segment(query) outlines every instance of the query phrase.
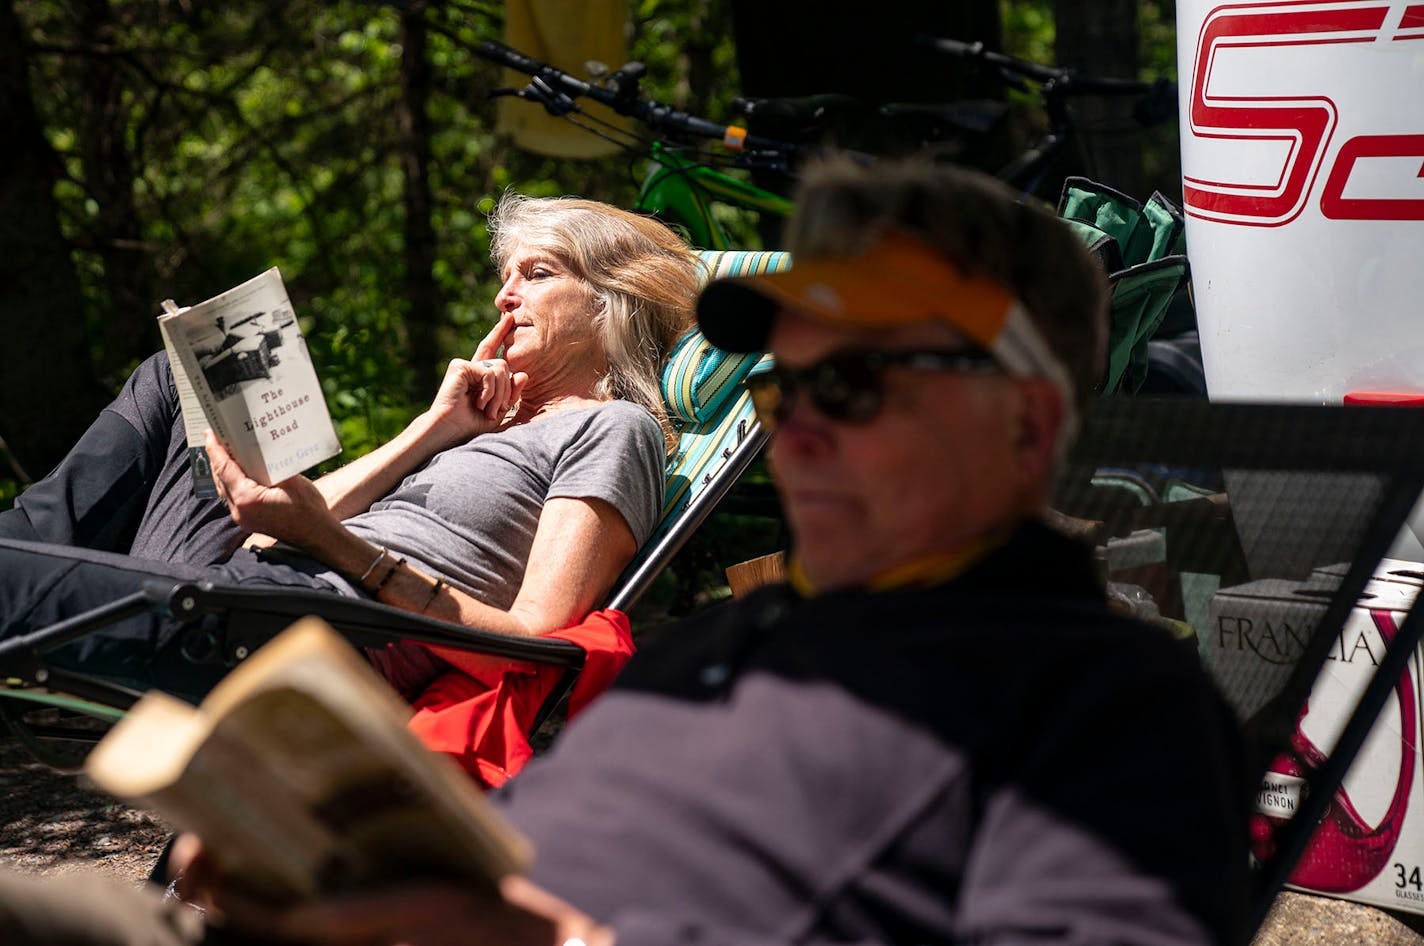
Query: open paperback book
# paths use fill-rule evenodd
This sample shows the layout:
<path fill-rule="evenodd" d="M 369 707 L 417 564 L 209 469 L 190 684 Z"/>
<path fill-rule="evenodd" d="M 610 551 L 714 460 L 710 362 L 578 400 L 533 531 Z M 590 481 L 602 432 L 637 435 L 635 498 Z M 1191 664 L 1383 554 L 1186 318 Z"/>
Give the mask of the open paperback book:
<path fill-rule="evenodd" d="M 84 771 L 99 787 L 134 804 L 152 809 L 180 830 L 197 832 L 226 880 L 279 904 L 411 877 L 451 877 L 485 885 L 526 867 L 532 855 L 527 841 L 510 826 L 451 759 L 426 749 L 405 727 L 409 709 L 350 646 L 319 618 L 304 618 L 263 647 L 219 683 L 197 708 L 154 690 L 143 697 L 89 755 Z"/>
<path fill-rule="evenodd" d="M 158 321 L 176 381 L 194 474 L 195 492 L 200 496 L 216 496 L 203 443 L 203 431 L 209 427 L 250 477 L 266 486 L 277 483 L 339 453 L 341 448 L 317 377 L 278 269 L 273 268 L 238 286 L 194 306 L 180 309 L 169 299 Z"/>

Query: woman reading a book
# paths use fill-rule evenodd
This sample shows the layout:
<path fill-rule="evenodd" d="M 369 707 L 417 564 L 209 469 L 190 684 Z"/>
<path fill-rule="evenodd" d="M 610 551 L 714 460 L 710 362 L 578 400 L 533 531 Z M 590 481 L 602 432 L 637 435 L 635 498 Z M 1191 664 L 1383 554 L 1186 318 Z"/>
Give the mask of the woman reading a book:
<path fill-rule="evenodd" d="M 468 358 L 452 361 L 432 405 L 389 443 L 315 482 L 297 476 L 267 488 L 250 479 L 209 434 L 208 449 L 221 501 L 193 497 L 185 438 L 167 358 L 161 353 L 143 364 L 58 468 L 0 515 L 0 641 L 134 592 L 149 577 L 301 587 L 378 600 L 407 610 L 512 635 L 539 635 L 569 625 L 595 607 L 652 529 L 660 509 L 663 467 L 671 436 L 659 385 L 662 362 L 690 321 L 698 283 L 696 258 L 671 232 L 656 222 L 592 201 L 507 196 L 490 219 L 492 257 L 504 281 L 496 299 L 500 320 Z M 50 654 L 52 663 L 142 687 L 155 686 L 189 697 L 201 696 L 225 671 L 218 661 L 195 664 L 211 631 L 142 613 Z M 374 655 L 379 670 L 409 695 L 442 670 L 438 660 L 416 646 Z"/>

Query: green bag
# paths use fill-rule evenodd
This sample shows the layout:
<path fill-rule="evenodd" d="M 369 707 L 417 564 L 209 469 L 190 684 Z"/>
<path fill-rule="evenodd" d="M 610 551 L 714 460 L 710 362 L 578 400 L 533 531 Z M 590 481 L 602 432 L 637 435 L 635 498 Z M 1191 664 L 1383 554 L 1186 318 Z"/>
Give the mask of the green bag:
<path fill-rule="evenodd" d="M 1143 204 L 1111 188 L 1082 177 L 1068 177 L 1065 182 L 1057 213 L 1070 225 L 1102 263 L 1110 281 L 1112 295 L 1108 364 L 1101 393 L 1136 393 L 1144 383 L 1148 370 L 1147 343 L 1159 327 L 1173 298 L 1188 278 L 1184 221 L 1180 209 L 1157 192 Z"/>

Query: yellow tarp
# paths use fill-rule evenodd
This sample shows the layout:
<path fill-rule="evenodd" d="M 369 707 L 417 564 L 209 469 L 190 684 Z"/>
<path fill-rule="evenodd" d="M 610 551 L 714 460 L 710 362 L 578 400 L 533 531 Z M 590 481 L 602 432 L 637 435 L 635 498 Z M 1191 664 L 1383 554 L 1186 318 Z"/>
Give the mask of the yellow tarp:
<path fill-rule="evenodd" d="M 581 79 L 589 79 L 585 63 L 593 61 L 603 62 L 611 72 L 628 61 L 628 0 L 506 0 L 505 43 L 531 57 L 564 70 Z M 511 97 L 498 101 L 497 131 L 509 135 L 520 148 L 556 157 L 584 158 L 604 156 L 618 150 L 617 146 L 578 128 L 566 120 L 547 114 L 540 105 Z M 601 105 L 586 99 L 578 100 L 588 117 L 578 119 L 589 124 L 594 117 L 626 129 L 633 123 Z M 502 81 L 505 86 L 522 87 L 529 77 L 506 68 Z"/>

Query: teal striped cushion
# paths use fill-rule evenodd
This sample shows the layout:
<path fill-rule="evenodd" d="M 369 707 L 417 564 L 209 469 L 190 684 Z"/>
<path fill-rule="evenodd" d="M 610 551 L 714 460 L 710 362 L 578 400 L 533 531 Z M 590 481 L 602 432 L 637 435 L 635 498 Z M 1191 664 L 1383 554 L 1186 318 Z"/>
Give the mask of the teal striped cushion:
<path fill-rule="evenodd" d="M 769 356 L 754 354 L 731 354 L 715 348 L 694 327 L 676 345 L 663 374 L 663 392 L 669 413 L 680 437 L 668 462 L 662 521 L 655 532 L 655 538 L 664 534 L 721 465 L 752 430 L 754 422 L 743 379 L 759 365 L 769 361 Z M 790 266 L 790 255 L 784 252 L 706 251 L 699 254 L 709 279 L 784 269 Z"/>
<path fill-rule="evenodd" d="M 670 415 L 679 426 L 703 423 L 713 418 L 727 398 L 739 390 L 742 381 L 760 356 L 725 353 L 709 344 L 697 329 L 692 329 L 676 345 L 663 372 L 663 391 Z M 752 274 L 789 268 L 790 255 L 782 251 L 704 251 L 699 254 L 707 279 Z"/>
<path fill-rule="evenodd" d="M 663 392 L 670 414 L 678 426 L 684 427 L 708 421 L 715 414 L 727 397 L 734 393 L 756 357 L 730 354 L 714 347 L 695 329 L 683 336 L 674 348 L 663 374 Z"/>
<path fill-rule="evenodd" d="M 774 272 L 789 268 L 791 263 L 790 254 L 784 251 L 701 251 L 698 255 L 708 272 L 707 279 L 749 275 L 765 272 Z"/>
<path fill-rule="evenodd" d="M 668 464 L 662 520 L 654 535 L 659 535 L 674 522 L 681 513 L 711 480 L 713 474 L 752 430 L 754 422 L 750 405 L 750 395 L 743 389 L 735 396 L 726 400 L 723 411 L 695 433 L 684 434 Z"/>

